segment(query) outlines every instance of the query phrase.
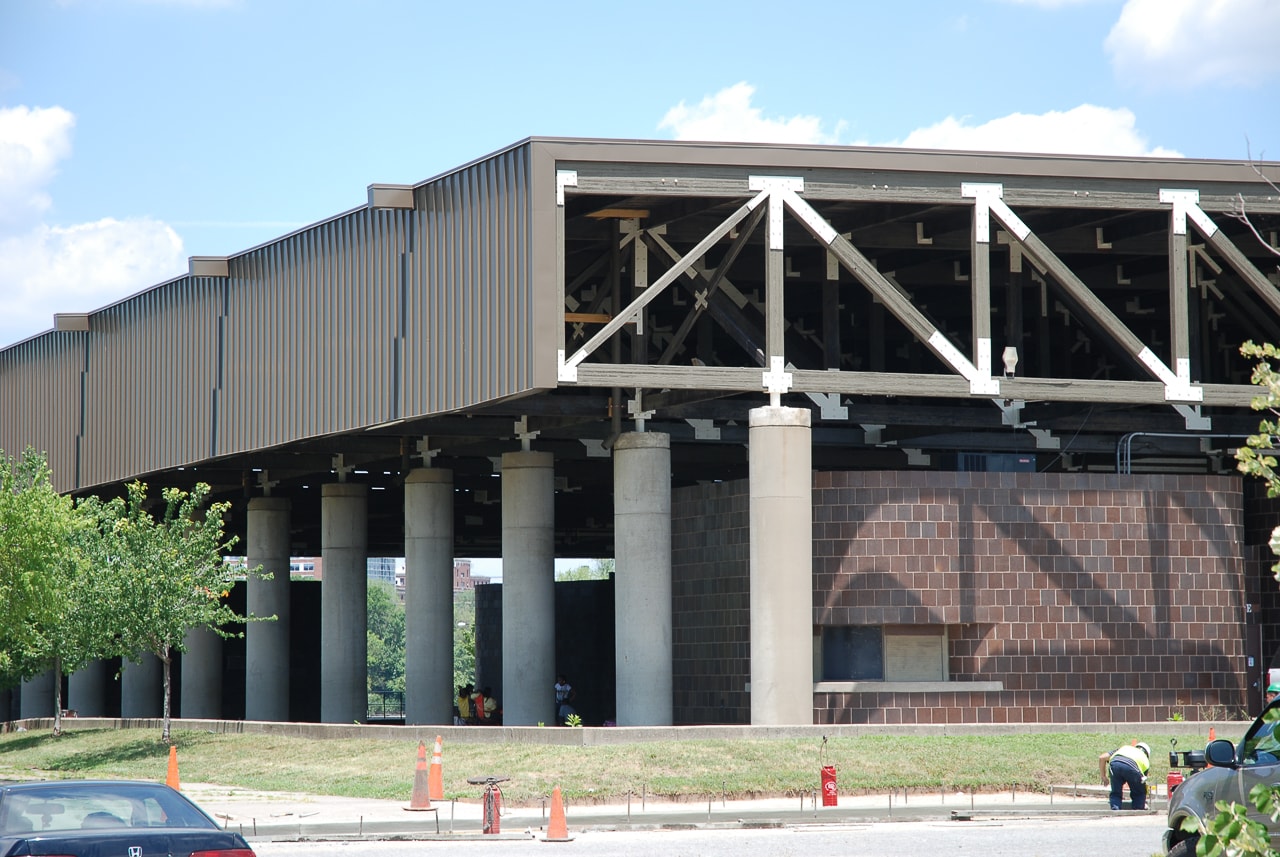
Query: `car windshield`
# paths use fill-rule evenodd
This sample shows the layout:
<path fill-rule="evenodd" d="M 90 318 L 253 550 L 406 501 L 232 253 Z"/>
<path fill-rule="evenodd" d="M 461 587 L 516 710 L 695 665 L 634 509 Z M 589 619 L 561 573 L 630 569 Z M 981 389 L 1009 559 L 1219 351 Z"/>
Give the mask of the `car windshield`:
<path fill-rule="evenodd" d="M 1276 733 L 1276 727 L 1280 720 L 1280 707 L 1270 705 L 1257 720 L 1241 743 L 1240 756 L 1241 763 L 1247 766 L 1270 765 L 1280 763 L 1280 737 Z"/>
<path fill-rule="evenodd" d="M 0 793 L 0 835 L 125 827 L 140 828 L 196 828 L 217 829 L 215 825 L 191 803 L 176 793 L 158 786 L 62 783 L 30 789 L 17 788 Z"/>

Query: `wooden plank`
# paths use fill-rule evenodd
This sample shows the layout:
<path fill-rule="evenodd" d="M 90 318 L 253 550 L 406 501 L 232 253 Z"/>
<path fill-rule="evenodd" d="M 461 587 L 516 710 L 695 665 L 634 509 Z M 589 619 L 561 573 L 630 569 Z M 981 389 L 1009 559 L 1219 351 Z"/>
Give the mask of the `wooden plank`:
<path fill-rule="evenodd" d="M 763 392 L 760 367 L 729 367 L 645 366 L 583 363 L 579 365 L 577 385 L 561 382 L 561 386 L 606 386 Z M 860 396 L 985 399 L 989 396 L 970 394 L 968 381 L 961 376 L 912 373 L 837 372 L 793 369 L 793 393 L 831 393 Z M 1031 402 L 1074 402 L 1131 405 L 1166 405 L 1164 384 L 1157 381 L 1114 381 L 1108 380 L 1016 378 L 1000 380 L 1000 396 Z M 1258 392 L 1253 385 L 1203 385 L 1205 406 L 1247 408 Z"/>
<path fill-rule="evenodd" d="M 642 219 L 650 216 L 650 211 L 646 209 L 622 208 L 604 208 L 586 214 L 587 218 L 598 219 Z"/>
<path fill-rule="evenodd" d="M 566 323 L 580 323 L 607 324 L 613 317 L 607 313 L 565 312 L 565 319 Z"/>

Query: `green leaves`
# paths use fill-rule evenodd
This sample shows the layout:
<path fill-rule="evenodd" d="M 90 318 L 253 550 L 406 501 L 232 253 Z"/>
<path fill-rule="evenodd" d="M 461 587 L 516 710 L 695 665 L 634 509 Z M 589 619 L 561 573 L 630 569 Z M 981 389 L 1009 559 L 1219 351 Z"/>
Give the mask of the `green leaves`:
<path fill-rule="evenodd" d="M 147 497 L 147 487 L 138 481 L 127 486 L 125 496 L 104 500 L 91 496 L 76 502 L 53 491 L 46 459 L 30 449 L 14 461 L 0 452 L 0 679 L 11 681 L 34 676 L 55 665 L 60 673 L 71 674 L 97 658 L 123 657 L 136 661 L 142 653 L 154 654 L 163 662 L 166 676 L 165 728 L 168 733 L 168 670 L 173 651 L 185 651 L 187 631 L 203 627 L 231 637 L 230 627 L 247 620 L 231 610 L 224 599 L 242 573 L 222 560 L 235 541 L 224 536 L 223 521 L 230 504 L 208 502 L 210 487 L 200 482 L 190 491 L 166 487 L 157 505 Z"/>

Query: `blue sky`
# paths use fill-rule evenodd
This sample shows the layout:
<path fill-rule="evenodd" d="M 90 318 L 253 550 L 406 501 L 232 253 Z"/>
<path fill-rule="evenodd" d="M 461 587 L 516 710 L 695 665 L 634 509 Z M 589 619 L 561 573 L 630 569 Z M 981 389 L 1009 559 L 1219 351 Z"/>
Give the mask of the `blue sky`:
<path fill-rule="evenodd" d="M 370 182 L 416 183 L 531 135 L 645 139 L 704 139 L 1245 159 L 1247 151 L 1280 154 L 1280 2 L 1273 0 L 901 0 L 897 2 L 553 2 L 470 3 L 394 0 L 5 0 L 0 3 L 0 347 L 52 328 L 53 312 L 87 312 L 185 272 L 189 255 L 230 255 L 363 203 Z"/>

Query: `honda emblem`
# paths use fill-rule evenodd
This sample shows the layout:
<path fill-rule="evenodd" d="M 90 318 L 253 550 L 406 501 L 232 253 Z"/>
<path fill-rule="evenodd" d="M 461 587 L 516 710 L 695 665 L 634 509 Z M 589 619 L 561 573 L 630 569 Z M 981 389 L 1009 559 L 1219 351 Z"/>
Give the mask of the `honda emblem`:
<path fill-rule="evenodd" d="M 143 850 L 141 846 L 128 846 L 128 857 L 142 857 L 143 853 Z"/>

